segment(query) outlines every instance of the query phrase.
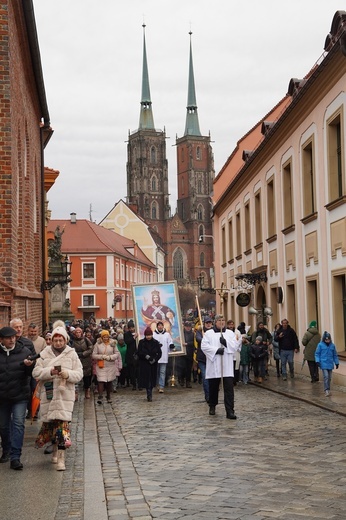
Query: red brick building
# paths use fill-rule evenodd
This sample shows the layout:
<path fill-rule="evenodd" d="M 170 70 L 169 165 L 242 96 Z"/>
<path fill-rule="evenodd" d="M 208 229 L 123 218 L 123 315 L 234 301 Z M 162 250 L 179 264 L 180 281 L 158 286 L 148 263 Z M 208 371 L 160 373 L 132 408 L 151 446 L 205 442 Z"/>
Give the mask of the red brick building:
<path fill-rule="evenodd" d="M 27 324 L 29 320 L 41 324 L 43 300 L 40 288 L 43 274 L 44 256 L 44 186 L 43 151 L 52 133 L 44 86 L 32 0 L 3 0 L 0 7 L 0 41 L 1 59 L 0 64 L 1 74 L 0 109 L 1 115 L 0 138 L 0 248 L 1 252 L 0 273 L 0 325 L 7 325 L 11 318 L 19 317 Z"/>

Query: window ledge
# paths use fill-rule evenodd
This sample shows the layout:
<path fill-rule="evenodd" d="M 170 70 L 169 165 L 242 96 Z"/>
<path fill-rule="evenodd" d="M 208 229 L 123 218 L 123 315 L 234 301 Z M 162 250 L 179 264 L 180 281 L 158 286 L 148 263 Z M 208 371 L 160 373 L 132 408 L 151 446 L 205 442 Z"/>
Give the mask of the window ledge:
<path fill-rule="evenodd" d="M 343 195 L 343 196 L 325 205 L 325 208 L 329 211 L 330 211 L 346 203 L 346 195 Z"/>
<path fill-rule="evenodd" d="M 301 221 L 304 224 L 306 224 L 312 221 L 317 219 L 318 218 L 318 214 L 319 213 L 315 212 L 311 214 L 306 216 L 307 217 L 302 218 Z"/>
<path fill-rule="evenodd" d="M 295 230 L 295 226 L 294 224 L 288 227 L 283 229 L 282 232 L 285 236 L 286 235 L 294 231 Z"/>
<path fill-rule="evenodd" d="M 277 240 L 277 234 L 276 234 L 272 235 L 273 236 L 267 238 L 266 241 L 268 244 L 273 242 Z"/>

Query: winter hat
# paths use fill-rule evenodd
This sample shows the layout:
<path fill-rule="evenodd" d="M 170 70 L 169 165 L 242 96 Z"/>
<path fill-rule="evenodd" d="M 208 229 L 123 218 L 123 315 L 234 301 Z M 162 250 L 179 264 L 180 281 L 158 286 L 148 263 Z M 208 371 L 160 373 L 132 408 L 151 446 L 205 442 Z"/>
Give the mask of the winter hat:
<path fill-rule="evenodd" d="M 58 326 L 52 332 L 52 339 L 53 339 L 55 335 L 59 335 L 63 336 L 66 341 L 66 343 L 69 339 L 67 332 L 65 328 L 66 327 Z"/>
<path fill-rule="evenodd" d="M 135 324 L 134 326 L 134 322 L 133 320 L 129 320 L 127 324 L 127 327 L 130 328 L 134 328 Z"/>
<path fill-rule="evenodd" d="M 5 338 L 16 336 L 17 333 L 16 330 L 11 327 L 5 326 L 0 329 L 0 337 Z"/>
<path fill-rule="evenodd" d="M 121 333 L 120 332 L 117 336 L 118 341 L 119 340 L 123 340 L 124 339 L 124 335 Z"/>
<path fill-rule="evenodd" d="M 310 322 L 309 327 L 310 328 L 314 327 L 315 329 L 317 326 L 317 322 L 314 320 Z"/>
<path fill-rule="evenodd" d="M 149 327 L 147 327 L 144 332 L 144 336 L 152 336 L 153 334 L 153 332 L 151 328 Z"/>
<path fill-rule="evenodd" d="M 210 316 L 206 316 L 204 319 L 204 323 L 213 322 L 212 318 Z"/>
<path fill-rule="evenodd" d="M 108 330 L 102 330 L 100 334 L 102 336 L 100 337 L 108 336 L 110 335 Z"/>
<path fill-rule="evenodd" d="M 329 332 L 325 331 L 323 334 L 322 341 L 324 342 L 326 339 L 331 340 L 331 334 Z"/>
<path fill-rule="evenodd" d="M 261 341 L 262 342 L 263 340 L 262 336 L 257 336 L 256 339 L 256 341 Z"/>

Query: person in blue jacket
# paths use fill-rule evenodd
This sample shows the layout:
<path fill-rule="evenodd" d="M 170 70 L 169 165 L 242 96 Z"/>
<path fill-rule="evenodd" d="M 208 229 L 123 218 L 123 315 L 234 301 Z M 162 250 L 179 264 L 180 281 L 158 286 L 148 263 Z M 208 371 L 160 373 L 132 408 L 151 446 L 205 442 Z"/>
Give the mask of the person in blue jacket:
<path fill-rule="evenodd" d="M 335 345 L 332 341 L 330 332 L 324 331 L 321 342 L 317 346 L 315 353 L 315 360 L 318 367 L 321 368 L 323 374 L 325 395 L 330 397 L 330 386 L 334 364 L 336 369 L 340 368 L 339 367 L 339 361 Z"/>

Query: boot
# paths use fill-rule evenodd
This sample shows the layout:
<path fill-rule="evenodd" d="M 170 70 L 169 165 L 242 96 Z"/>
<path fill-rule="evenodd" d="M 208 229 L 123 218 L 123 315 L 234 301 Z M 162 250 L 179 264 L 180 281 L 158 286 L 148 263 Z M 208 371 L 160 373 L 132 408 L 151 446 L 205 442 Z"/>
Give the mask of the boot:
<path fill-rule="evenodd" d="M 58 461 L 58 448 L 57 444 L 54 444 L 53 447 L 52 457 L 51 462 L 52 464 L 56 464 Z"/>
<path fill-rule="evenodd" d="M 58 450 L 57 467 L 57 471 L 63 471 L 66 469 L 65 464 L 65 450 Z"/>
<path fill-rule="evenodd" d="M 89 389 L 85 389 L 85 399 L 90 399 L 90 387 Z"/>

